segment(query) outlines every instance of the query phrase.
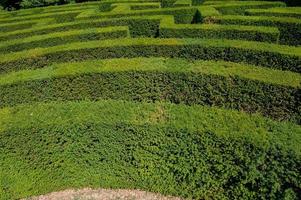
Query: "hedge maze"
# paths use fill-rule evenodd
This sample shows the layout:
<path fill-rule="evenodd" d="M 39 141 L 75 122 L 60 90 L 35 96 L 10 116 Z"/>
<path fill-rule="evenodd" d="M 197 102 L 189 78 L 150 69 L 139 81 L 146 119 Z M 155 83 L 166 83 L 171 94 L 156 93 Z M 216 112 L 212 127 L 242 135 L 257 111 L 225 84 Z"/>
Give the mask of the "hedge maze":
<path fill-rule="evenodd" d="M 283 2 L 272 1 L 198 0 L 103 0 L 12 11 L 0 11 L 0 199 L 18 199 L 73 187 L 136 188 L 191 199 L 301 199 L 301 7 L 289 7 Z"/>

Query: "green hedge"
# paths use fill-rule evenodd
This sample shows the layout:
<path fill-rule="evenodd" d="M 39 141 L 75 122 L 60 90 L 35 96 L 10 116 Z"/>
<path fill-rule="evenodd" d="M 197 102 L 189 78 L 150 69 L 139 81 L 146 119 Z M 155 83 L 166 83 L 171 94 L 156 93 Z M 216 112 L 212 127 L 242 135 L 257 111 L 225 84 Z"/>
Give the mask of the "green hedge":
<path fill-rule="evenodd" d="M 25 29 L 30 28 L 38 22 L 36 21 L 32 22 L 27 22 L 23 23 L 25 22 L 10 23 L 0 24 L 0 31 L 3 32 L 8 32 L 12 31 Z"/>
<path fill-rule="evenodd" d="M 145 17 L 131 17 L 112 19 L 87 20 L 57 24 L 53 24 L 39 27 L 35 27 L 31 29 L 15 31 L 16 32 L 6 33 L 0 34 L 0 41 L 6 41 L 16 39 L 20 39 L 30 37 L 37 35 L 49 34 L 49 33 L 66 31 L 71 30 L 86 29 L 103 27 L 116 26 L 128 26 L 129 28 L 131 37 L 156 37 L 158 34 L 159 26 L 162 16 L 149 16 Z"/>
<path fill-rule="evenodd" d="M 262 9 L 252 9 L 246 10 L 246 14 L 249 15 L 257 15 L 268 16 L 285 17 L 291 17 L 300 18 L 301 20 L 301 8 L 297 7 L 298 8 L 287 7 L 285 8 L 280 8 Z"/>
<path fill-rule="evenodd" d="M 255 65 L 264 66 L 271 68 L 301 72 L 301 61 L 300 48 L 291 47 L 266 43 L 253 42 L 236 40 L 220 40 L 198 39 L 163 39 L 141 38 L 136 39 L 110 40 L 105 40 L 100 43 L 96 41 L 77 43 L 40 49 L 36 49 L 14 53 L 0 55 L 0 60 L 1 64 L 0 73 L 25 69 L 33 69 L 51 65 L 51 63 L 56 63 L 70 61 L 80 61 L 98 58 L 102 59 L 106 58 L 135 57 L 175 57 L 191 59 L 218 60 L 222 60 L 236 62 L 244 62 Z"/>
<path fill-rule="evenodd" d="M 1 27 L 5 25 L 9 26 L 12 25 L 10 26 L 16 25 L 14 26 L 19 27 L 21 28 L 10 30 L 11 31 L 16 30 L 20 30 L 26 24 L 33 24 L 40 23 L 38 22 L 42 20 L 41 19 L 47 20 L 48 19 L 54 19 L 54 22 L 59 23 L 74 21 L 74 18 L 81 12 L 77 11 L 71 11 L 69 12 L 48 13 L 35 15 L 31 15 L 26 17 L 22 16 L 13 17 L 1 20 L 0 21 L 4 25 L 1 25 Z M 26 28 L 30 28 L 30 25 L 29 27 Z M 1 31 L 3 30 L 1 29 L 0 29 Z"/>
<path fill-rule="evenodd" d="M 281 2 L 277 2 L 257 1 L 239 1 L 228 3 L 223 2 L 215 5 L 214 0 L 212 5 L 211 1 L 206 4 L 206 2 L 205 1 L 205 5 L 211 5 L 219 11 L 220 13 L 229 15 L 230 14 L 244 14 L 246 9 L 254 9 L 259 8 L 263 9 L 277 7 L 285 7 L 286 5 L 287 4 Z"/>
<path fill-rule="evenodd" d="M 276 28 L 268 27 L 252 26 L 230 25 L 203 24 L 201 25 L 182 25 L 174 24 L 170 22 L 162 22 L 167 19 L 163 18 L 160 25 L 160 37 L 167 38 L 205 38 L 236 39 L 266 42 L 270 42 L 277 43 L 279 39 L 280 31 Z"/>
<path fill-rule="evenodd" d="M 162 8 L 173 7 L 173 4 L 177 1 L 175 0 L 160 0 L 161 2 L 161 6 Z"/>
<path fill-rule="evenodd" d="M 175 7 L 187 7 L 192 6 L 192 0 L 178 0 L 172 5 Z"/>
<path fill-rule="evenodd" d="M 204 21 L 208 21 L 211 23 L 227 24 L 244 25 L 248 25 L 269 26 L 273 26 L 277 27 L 280 31 L 280 43 L 282 44 L 295 45 L 301 45 L 301 21 L 300 19 L 284 17 L 279 17 L 257 16 L 242 16 L 230 15 L 227 15 L 223 16 L 219 16 L 209 17 Z"/>
<path fill-rule="evenodd" d="M 134 16 L 143 16 L 168 15 L 173 15 L 175 19 L 175 23 L 184 23 L 188 24 L 192 23 L 193 20 L 195 15 L 198 10 L 197 7 L 183 7 L 179 8 L 171 8 L 155 9 L 139 10 L 135 10 L 120 12 L 115 12 L 103 13 L 91 15 L 87 17 L 77 18 L 80 19 L 90 19 L 109 18 L 118 18 Z"/>
<path fill-rule="evenodd" d="M 107 12 L 112 11 L 113 7 L 112 8 L 111 3 L 103 3 L 99 5 L 99 11 L 102 12 Z"/>
<path fill-rule="evenodd" d="M 266 68 L 224 61 L 212 61 L 198 60 L 190 61 L 185 59 L 173 58 L 146 58 L 140 57 L 138 58 L 126 58 L 90 60 L 82 62 L 68 62 L 59 64 L 55 64 L 41 69 L 23 70 L 0 75 L 0 85 L 7 85 L 25 81 L 47 79 L 56 77 L 69 76 L 84 74 L 113 72 L 138 71 L 152 71 L 169 72 L 174 73 L 179 72 L 184 73 L 191 72 L 228 77 L 236 76 L 273 85 L 278 85 L 296 88 L 301 88 L 301 74 L 289 71 L 273 70 Z"/>
<path fill-rule="evenodd" d="M 30 37 L 25 39 L 13 40 L 6 42 L 0 43 L 0 53 L 6 53 L 20 51 L 28 49 L 32 49 L 40 47 L 49 47 L 58 45 L 67 44 L 71 42 L 81 42 L 93 40 L 101 40 L 108 39 L 121 38 L 128 37 L 129 33 L 128 27 L 110 27 L 106 28 L 87 29 L 87 30 L 82 29 L 73 31 L 61 32 L 51 34 L 34 36 L 35 37 Z"/>
<path fill-rule="evenodd" d="M 0 171 L 0 195 L 2 199 L 15 199 L 75 187 L 136 188 L 194 199 L 234 199 L 239 197 L 243 199 L 298 199 L 300 195 L 301 174 L 300 135 L 300 126 L 286 123 L 277 123 L 255 116 L 248 116 L 240 113 L 197 106 L 178 106 L 167 104 L 143 104 L 115 101 L 94 102 L 87 102 L 25 106 L 1 110 Z"/>
<path fill-rule="evenodd" d="M 182 103 L 190 105 L 195 104 L 215 106 L 243 111 L 250 113 L 259 113 L 277 120 L 290 120 L 294 122 L 301 123 L 301 92 L 300 88 L 294 88 L 287 86 L 275 85 L 253 80 L 246 79 L 236 76 L 225 77 L 216 75 L 191 72 L 177 72 L 143 71 L 130 70 L 121 72 L 112 72 L 92 73 L 76 75 L 67 75 L 63 77 L 50 78 L 39 80 L 24 81 L 0 86 L 0 107 L 13 106 L 19 104 L 38 102 L 61 101 L 95 100 L 104 99 L 116 99 L 136 101 L 147 101 L 151 102 L 160 101 L 166 101 L 179 104 Z"/>
<path fill-rule="evenodd" d="M 138 10 L 153 9 L 157 9 L 155 8 L 159 9 L 161 5 L 159 4 L 161 3 L 131 3 L 130 5 L 129 3 L 131 10 Z"/>

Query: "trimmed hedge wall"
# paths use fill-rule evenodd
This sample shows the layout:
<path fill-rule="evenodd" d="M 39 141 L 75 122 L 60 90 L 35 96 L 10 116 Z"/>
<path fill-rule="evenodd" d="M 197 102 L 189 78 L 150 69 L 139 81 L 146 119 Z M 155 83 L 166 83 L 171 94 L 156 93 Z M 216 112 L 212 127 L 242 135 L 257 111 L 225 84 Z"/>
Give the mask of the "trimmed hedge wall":
<path fill-rule="evenodd" d="M 175 20 L 175 23 L 181 23 L 188 24 L 192 23 L 193 20 L 195 15 L 198 10 L 197 7 L 184 7 L 180 8 L 170 8 L 156 9 L 138 10 L 121 12 L 113 13 L 115 12 L 109 13 L 103 13 L 92 15 L 91 15 L 87 17 L 77 18 L 80 19 L 90 19 L 109 18 L 121 18 L 135 16 L 143 16 L 168 15 L 173 15 Z"/>
<path fill-rule="evenodd" d="M 172 25 L 170 24 L 166 25 L 161 22 L 160 27 L 160 37 L 165 38 L 210 38 L 231 39 L 255 41 L 278 43 L 280 33 L 277 28 L 263 27 L 250 26 L 246 26 L 224 25 L 206 24 L 200 25 Z"/>
<path fill-rule="evenodd" d="M 259 8 L 264 9 L 276 7 L 284 7 L 286 6 L 285 3 L 279 2 L 275 2 L 257 1 L 244 1 L 246 2 L 240 1 L 236 1 L 236 2 L 225 4 L 221 4 L 213 5 L 214 9 L 215 8 L 221 13 L 225 15 L 234 14 L 244 14 L 246 9 L 254 9 Z"/>
<path fill-rule="evenodd" d="M 70 76 L 53 78 L 41 80 L 35 80 L 0 86 L 0 107 L 12 106 L 19 104 L 37 102 L 78 100 L 91 99 L 89 100 L 110 99 L 117 99 L 139 101 L 168 101 L 174 103 L 197 104 L 223 107 L 230 109 L 234 109 L 252 113 L 258 112 L 266 116 L 279 120 L 290 120 L 301 124 L 301 90 L 297 88 L 293 88 L 286 86 L 268 84 L 253 80 L 249 80 L 237 77 L 224 77 L 213 75 L 208 75 L 197 73 L 181 73 L 153 72 L 129 71 L 119 73 L 109 72 L 105 73 L 85 74 L 77 76 Z"/>
<path fill-rule="evenodd" d="M 281 8 L 263 9 L 252 9 L 246 10 L 246 14 L 248 15 L 259 16 L 257 15 L 264 16 L 268 16 L 285 17 L 293 17 L 301 19 L 301 8 L 294 8 L 288 7 L 290 8 Z"/>
<path fill-rule="evenodd" d="M 127 27 L 108 27 L 110 28 L 93 29 L 64 32 L 62 32 L 33 37 L 32 38 L 22 39 L 15 41 L 9 41 L 0 45 L 0 53 L 6 53 L 20 51 L 28 49 L 33 49 L 39 47 L 49 47 L 58 45 L 67 44 L 71 42 L 81 42 L 93 40 L 99 40 L 119 38 L 123 38 L 128 37 L 129 32 Z"/>
<path fill-rule="evenodd" d="M 256 16 L 234 16 L 229 15 L 227 16 L 220 16 L 208 17 L 205 21 L 207 20 L 211 23 L 226 24 L 244 25 L 265 26 L 273 26 L 277 27 L 280 31 L 280 43 L 282 44 L 295 45 L 301 45 L 301 21 L 300 19 L 290 18 L 278 17 Z"/>
<path fill-rule="evenodd" d="M 285 46 L 275 45 L 264 43 L 250 42 L 235 40 L 220 40 L 164 39 L 150 39 L 140 38 L 138 39 L 125 39 L 121 41 L 117 40 L 105 40 L 100 43 L 96 41 L 81 43 L 76 43 L 68 45 L 52 47 L 45 49 L 35 49 L 31 51 L 20 52 L 13 54 L 7 54 L 0 56 L 1 66 L 0 73 L 25 69 L 33 69 L 51 65 L 53 63 L 76 61 L 81 61 L 91 59 L 98 59 L 126 57 L 130 58 L 135 57 L 175 57 L 191 59 L 218 60 L 222 60 L 236 62 L 245 62 L 251 64 L 277 69 L 288 70 L 301 73 L 301 56 L 298 54 L 294 55 L 293 51 L 298 51 L 298 49 L 290 48 Z"/>
<path fill-rule="evenodd" d="M 5 19 L 1 20 L 0 23 L 12 23 L 16 22 L 23 23 L 27 23 L 31 21 L 35 21 L 47 18 L 51 18 L 55 19 L 55 22 L 60 23 L 62 22 L 73 21 L 75 17 L 79 14 L 80 14 L 80 11 L 62 11 L 64 12 L 47 13 L 43 13 L 35 14 L 27 16 L 18 16 Z"/>
<path fill-rule="evenodd" d="M 116 26 L 128 26 L 130 33 L 131 37 L 157 37 L 158 33 L 160 21 L 162 17 L 158 16 L 151 17 L 134 17 L 115 19 L 88 20 L 58 24 L 49 25 L 46 27 L 39 27 L 31 29 L 14 32 L 6 34 L 0 34 L 0 41 L 4 41 L 29 37 L 36 35 L 40 35 L 64 31 L 73 30 L 86 29 L 103 27 Z"/>
<path fill-rule="evenodd" d="M 247 116 L 240 113 L 197 107 L 177 106 L 165 104 L 139 104 L 107 101 L 93 104 L 88 102 L 58 105 L 34 105 L 30 107 L 21 107 L 6 110 L 12 115 L 6 122 L 12 123 L 7 127 L 1 130 L 0 151 L 1 160 L 0 167 L 3 172 L 0 177 L 1 198 L 15 199 L 67 188 L 84 186 L 118 188 L 137 188 L 194 199 L 234 199 L 238 197 L 244 199 L 296 199 L 300 197 L 301 172 L 300 141 L 300 127 L 289 124 L 271 122 L 265 119 Z M 1 111 L 2 116 L 7 111 Z M 217 120 L 220 126 L 215 126 Z"/>
<path fill-rule="evenodd" d="M 10 23 L 5 24 L 1 24 L 0 27 L 0 31 L 3 32 L 8 32 L 12 31 L 25 29 L 30 28 L 37 23 L 36 20 L 35 22 L 31 22 L 21 23 L 17 22 L 19 23 L 14 23 L 10 24 Z"/>

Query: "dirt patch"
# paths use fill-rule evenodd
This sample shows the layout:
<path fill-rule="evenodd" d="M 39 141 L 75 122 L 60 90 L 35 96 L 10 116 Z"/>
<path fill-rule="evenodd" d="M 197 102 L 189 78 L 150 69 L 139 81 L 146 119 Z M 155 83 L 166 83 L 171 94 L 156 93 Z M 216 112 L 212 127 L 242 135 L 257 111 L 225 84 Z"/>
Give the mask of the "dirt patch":
<path fill-rule="evenodd" d="M 161 196 L 163 195 L 148 192 L 137 190 L 115 189 L 117 190 L 107 189 L 94 189 L 87 188 L 83 189 L 77 190 L 72 189 L 63 191 L 55 192 L 48 194 L 35 197 L 27 198 L 27 200 L 180 200 L 180 198 L 167 196 Z"/>

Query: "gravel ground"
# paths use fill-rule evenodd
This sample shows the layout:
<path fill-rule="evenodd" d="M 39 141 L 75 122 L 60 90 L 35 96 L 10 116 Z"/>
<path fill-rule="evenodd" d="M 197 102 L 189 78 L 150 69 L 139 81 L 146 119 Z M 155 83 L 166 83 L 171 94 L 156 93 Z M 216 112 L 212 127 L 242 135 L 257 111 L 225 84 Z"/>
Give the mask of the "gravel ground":
<path fill-rule="evenodd" d="M 35 197 L 27 198 L 27 200 L 182 200 L 179 198 L 175 197 L 161 196 L 163 195 L 148 192 L 137 190 L 115 189 L 117 190 L 107 189 L 94 189 L 87 188 L 83 189 L 77 190 L 72 189 L 63 191 L 55 192 L 48 194 Z"/>

